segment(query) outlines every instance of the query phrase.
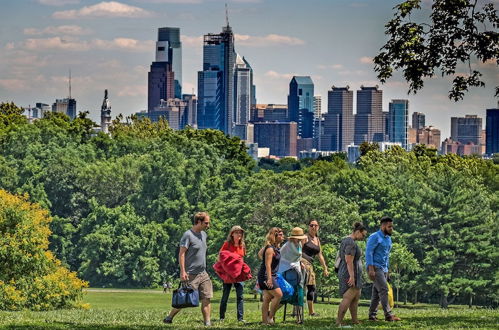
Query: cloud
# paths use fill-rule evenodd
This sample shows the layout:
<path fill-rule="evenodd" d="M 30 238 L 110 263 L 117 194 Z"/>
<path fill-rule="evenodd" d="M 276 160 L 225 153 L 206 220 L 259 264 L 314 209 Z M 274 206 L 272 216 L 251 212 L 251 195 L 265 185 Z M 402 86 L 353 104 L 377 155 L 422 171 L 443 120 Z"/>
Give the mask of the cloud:
<path fill-rule="evenodd" d="M 118 96 L 133 96 L 131 97 L 140 96 L 147 96 L 147 85 L 143 84 L 144 85 L 129 85 L 121 87 L 119 91 L 118 92 Z"/>
<path fill-rule="evenodd" d="M 25 80 L 17 79 L 0 79 L 0 87 L 7 90 L 12 91 L 23 90 L 27 88 L 26 82 Z"/>
<path fill-rule="evenodd" d="M 193 47 L 202 47 L 203 43 L 203 36 L 194 37 L 190 36 L 182 35 L 181 38 L 182 46 Z"/>
<path fill-rule="evenodd" d="M 79 0 L 38 0 L 39 3 L 44 5 L 53 6 L 61 6 L 71 4 L 77 4 L 81 1 Z"/>
<path fill-rule="evenodd" d="M 87 35 L 93 32 L 89 29 L 85 29 L 79 26 L 75 25 L 62 25 L 60 26 L 50 26 L 43 29 L 27 28 L 24 29 L 24 34 L 29 35 L 42 35 L 47 34 L 52 35 L 56 35 L 60 34 L 65 35 Z"/>
<path fill-rule="evenodd" d="M 339 70 L 344 68 L 345 67 L 341 64 L 333 64 L 331 65 L 318 65 L 317 67 L 320 69 L 328 69 Z"/>
<path fill-rule="evenodd" d="M 275 34 L 269 34 L 263 37 L 259 36 L 255 36 L 235 34 L 235 40 L 238 45 L 246 46 L 259 47 L 264 47 L 278 45 L 289 45 L 291 46 L 304 45 L 306 41 L 293 37 Z"/>
<path fill-rule="evenodd" d="M 163 4 L 165 3 L 170 4 L 199 4 L 203 2 L 203 0 L 138 0 L 138 2 L 146 3 Z"/>
<path fill-rule="evenodd" d="M 293 79 L 291 78 L 297 74 L 292 74 L 290 73 L 286 74 L 282 74 L 272 70 L 268 70 L 264 75 L 272 79 L 284 79 L 288 80 Z"/>
<path fill-rule="evenodd" d="M 52 37 L 50 38 L 27 39 L 23 42 L 14 46 L 10 45 L 10 50 L 13 47 L 30 50 L 34 50 L 39 51 L 56 49 L 56 50 L 79 51 L 88 51 L 93 49 L 104 50 L 119 50 L 137 52 L 146 52 L 154 49 L 154 41 L 144 41 L 128 38 L 116 38 L 111 40 L 93 39 L 89 41 L 84 41 L 69 37 L 64 38 L 58 37 Z"/>
<path fill-rule="evenodd" d="M 372 64 L 373 62 L 373 58 L 371 57 L 364 56 L 359 59 L 360 62 L 364 64 Z"/>
<path fill-rule="evenodd" d="M 56 11 L 58 12 L 53 13 L 52 17 L 58 19 L 77 19 L 82 18 L 119 17 L 136 18 L 152 16 L 152 13 L 141 8 L 124 4 L 116 1 L 111 1 L 109 2 L 103 2 L 90 6 L 86 6 L 78 10 Z"/>

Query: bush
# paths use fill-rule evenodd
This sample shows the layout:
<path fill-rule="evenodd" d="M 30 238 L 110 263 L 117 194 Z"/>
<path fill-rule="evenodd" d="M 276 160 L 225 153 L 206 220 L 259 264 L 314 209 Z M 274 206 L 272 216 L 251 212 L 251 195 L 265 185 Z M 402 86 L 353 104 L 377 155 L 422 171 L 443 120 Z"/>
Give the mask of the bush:
<path fill-rule="evenodd" d="M 22 309 L 45 310 L 78 306 L 82 296 L 82 288 L 88 284 L 77 278 L 75 273 L 61 266 L 61 262 L 48 250 L 48 238 L 51 233 L 49 229 L 50 218 L 47 211 L 41 209 L 39 205 L 29 203 L 26 196 L 15 196 L 3 190 L 0 190 L 0 270 L 0 310 L 18 310 Z"/>

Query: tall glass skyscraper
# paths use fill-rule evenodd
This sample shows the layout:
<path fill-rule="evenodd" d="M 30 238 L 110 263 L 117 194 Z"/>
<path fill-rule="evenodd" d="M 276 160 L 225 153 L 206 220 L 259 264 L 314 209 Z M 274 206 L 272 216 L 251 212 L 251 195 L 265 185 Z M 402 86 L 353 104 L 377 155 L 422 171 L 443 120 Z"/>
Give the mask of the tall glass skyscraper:
<path fill-rule="evenodd" d="M 255 105 L 254 96 L 253 94 L 255 90 L 253 83 L 253 70 L 245 58 L 237 54 L 236 60 L 235 81 L 235 125 L 245 125 L 250 121 L 251 107 Z"/>
<path fill-rule="evenodd" d="M 497 108 L 486 109 L 486 152 L 489 156 L 495 153 L 499 153 L 499 104 Z"/>
<path fill-rule="evenodd" d="M 310 76 L 294 76 L 291 81 L 289 86 L 288 105 L 289 116 L 290 120 L 298 123 L 298 136 L 302 138 L 313 138 L 314 100 L 314 84 Z"/>
<path fill-rule="evenodd" d="M 182 81 L 182 54 L 179 28 L 165 27 L 158 29 L 158 40 L 156 43 L 156 56 L 155 60 L 151 65 L 148 77 L 148 111 L 151 111 L 161 103 L 161 100 L 167 100 L 171 98 L 182 98 L 182 91 L 181 87 Z"/>
<path fill-rule="evenodd" d="M 388 125 L 388 133 L 390 142 L 396 142 L 401 143 L 403 148 L 407 150 L 408 130 L 408 115 L 409 101 L 405 99 L 396 99 L 389 102 Z"/>
<path fill-rule="evenodd" d="M 222 33 L 218 34 L 208 34 L 204 36 L 203 49 L 203 71 L 198 72 L 198 128 L 201 129 L 209 128 L 221 130 L 227 134 L 232 135 L 235 120 L 234 93 L 234 75 L 236 55 L 234 49 L 234 36 L 231 28 L 228 24 L 223 29 Z"/>
<path fill-rule="evenodd" d="M 334 85 L 328 93 L 328 111 L 325 117 L 323 130 L 323 134 L 321 137 L 321 150 L 338 151 L 347 151 L 348 145 L 352 144 L 354 135 L 353 110 L 353 91 L 350 91 L 348 86 L 344 87 L 335 87 Z"/>

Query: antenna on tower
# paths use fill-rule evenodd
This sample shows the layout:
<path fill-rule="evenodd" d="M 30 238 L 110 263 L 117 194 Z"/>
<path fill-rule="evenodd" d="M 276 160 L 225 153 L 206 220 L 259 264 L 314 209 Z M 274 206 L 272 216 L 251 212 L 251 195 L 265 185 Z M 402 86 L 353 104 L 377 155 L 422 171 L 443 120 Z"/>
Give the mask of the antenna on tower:
<path fill-rule="evenodd" d="M 226 20 L 226 26 L 229 27 L 229 23 L 228 12 L 228 6 L 226 2 L 225 4 Z"/>
<path fill-rule="evenodd" d="M 69 99 L 71 99 L 71 69 L 69 69 Z"/>

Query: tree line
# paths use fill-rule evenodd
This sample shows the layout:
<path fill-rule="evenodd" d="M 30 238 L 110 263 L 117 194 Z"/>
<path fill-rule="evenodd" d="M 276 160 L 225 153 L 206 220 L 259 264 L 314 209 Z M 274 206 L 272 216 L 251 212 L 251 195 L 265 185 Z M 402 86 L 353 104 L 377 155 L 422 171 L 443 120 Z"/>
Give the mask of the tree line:
<path fill-rule="evenodd" d="M 27 194 L 29 200 L 48 210 L 52 218 L 49 248 L 67 267 L 92 286 L 113 287 L 149 287 L 157 285 L 167 276 L 177 276 L 177 245 L 181 235 L 190 226 L 192 215 L 200 209 L 209 212 L 213 220 L 209 235 L 208 263 L 213 264 L 230 227 L 237 224 L 246 228 L 249 263 L 255 271 L 258 264 L 256 254 L 269 227 L 278 226 L 286 231 L 313 218 L 321 223 L 320 235 L 325 256 L 331 265 L 341 238 L 348 234 L 354 221 L 362 221 L 372 232 L 377 230 L 377 220 L 385 214 L 395 220 L 394 250 L 392 254 L 393 284 L 400 300 L 438 302 L 444 307 L 451 303 L 497 305 L 499 298 L 498 248 L 499 165 L 490 160 L 452 155 L 440 156 L 433 150 L 420 146 L 409 153 L 397 147 L 383 153 L 367 146 L 357 164 L 349 165 L 341 155 L 327 159 L 298 161 L 287 159 L 276 162 L 262 161 L 258 164 L 250 158 L 238 138 L 231 138 L 218 131 L 186 129 L 174 132 L 164 120 L 154 124 L 145 119 L 114 120 L 110 135 L 94 132 L 95 124 L 83 113 L 72 121 L 65 115 L 53 113 L 30 124 L 21 114 L 21 110 L 11 103 L 2 103 L 0 107 L 0 188 L 15 194 Z M 325 297 L 337 295 L 336 276 L 319 277 L 319 289 Z"/>

